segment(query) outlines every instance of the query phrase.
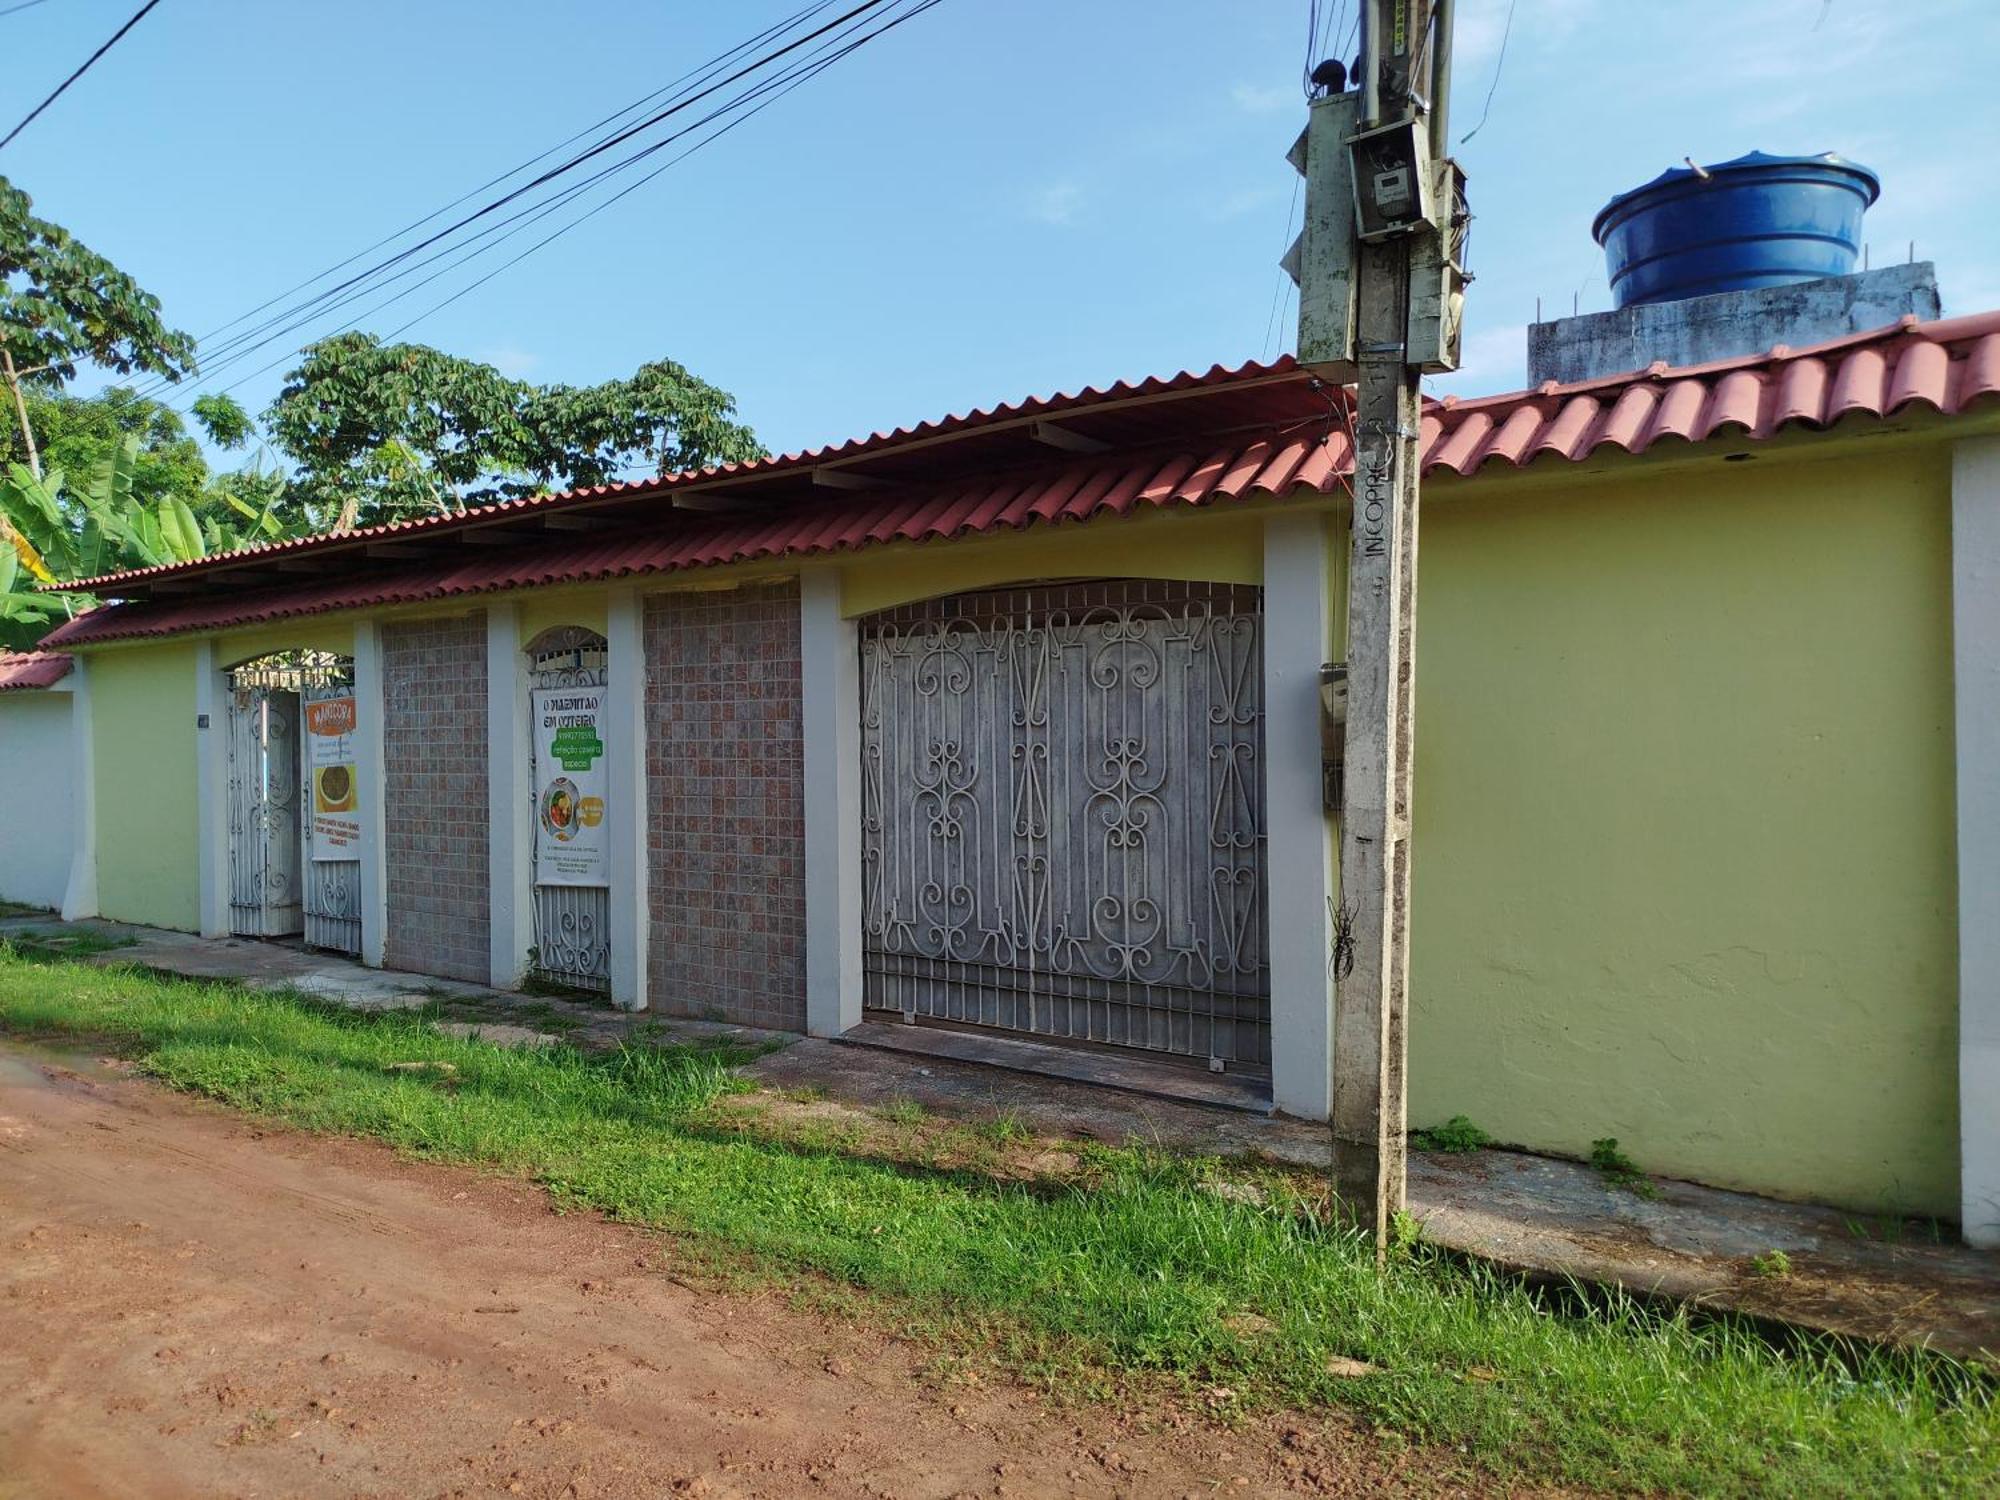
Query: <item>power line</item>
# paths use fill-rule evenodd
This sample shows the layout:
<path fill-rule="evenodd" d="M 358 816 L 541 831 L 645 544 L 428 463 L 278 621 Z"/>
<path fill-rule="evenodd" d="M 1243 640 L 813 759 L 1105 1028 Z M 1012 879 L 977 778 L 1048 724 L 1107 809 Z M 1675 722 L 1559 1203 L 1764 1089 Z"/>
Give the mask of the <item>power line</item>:
<path fill-rule="evenodd" d="M 657 100 L 669 96 L 689 80 L 711 73 L 734 57 L 830 7 L 834 0 L 818 0 L 780 21 L 619 110 L 578 131 L 535 156 L 488 179 L 447 204 L 389 234 L 200 337 L 203 344 L 243 322 L 397 240 L 604 127 L 625 118 Z"/>
<path fill-rule="evenodd" d="M 1510 0 L 1496 59 L 1494 71 L 1484 103 L 1480 119 L 1470 132 L 1461 137 L 1459 144 L 1463 146 L 1482 130 L 1488 117 L 1501 75 L 1514 13 L 1515 0 Z"/>
<path fill-rule="evenodd" d="M 0 141 L 0 150 L 11 143 L 23 130 L 81 77 L 159 3 L 159 0 L 146 0 L 145 4 L 48 96 L 38 105 Z"/>
<path fill-rule="evenodd" d="M 320 318 L 368 295 L 372 291 L 403 279 L 482 240 L 496 235 L 491 244 L 462 253 L 457 260 L 362 315 L 367 317 L 501 243 L 635 161 L 695 131 L 789 76 L 781 74 L 752 88 L 646 150 L 604 168 L 584 179 L 479 231 L 468 240 L 448 245 L 388 276 L 380 274 L 397 262 L 395 256 L 338 287 L 331 288 L 224 343 L 225 358 L 211 359 L 189 389 L 196 388 L 245 357 Z"/>
<path fill-rule="evenodd" d="M 223 350 L 228 357 L 218 365 L 212 363 L 197 384 L 251 350 L 285 336 L 332 307 L 353 299 L 344 295 L 358 288 L 363 292 L 386 272 L 424 251 L 441 243 L 503 207 L 552 182 L 594 158 L 734 83 L 890 2 L 886 0 L 864 0 L 833 20 L 759 57 L 721 79 L 681 98 L 636 124 L 622 128 L 529 181 L 505 193 L 423 239 L 277 313 L 266 320 L 224 341 Z M 622 167 L 697 129 L 713 114 L 613 167 Z M 720 63 L 707 69 L 711 72 L 745 49 L 740 45 L 724 55 Z M 803 14 L 809 17 L 826 8 L 822 5 L 808 8 Z M 614 120 L 628 113 L 629 109 L 609 118 Z M 731 102 L 739 104 L 751 93 Z M 503 219 L 494 229 L 511 222 Z M 438 217 L 435 213 L 419 223 Z M 323 280 L 327 272 L 312 280 Z"/>
<path fill-rule="evenodd" d="M 0 10 L 0 18 L 12 15 L 46 2 L 43 0 L 22 0 L 22 2 Z"/>
<path fill-rule="evenodd" d="M 603 183 L 692 134 L 732 114 L 736 115 L 651 171 L 394 330 L 392 338 L 470 292 L 658 177 L 664 171 L 722 136 L 847 55 L 943 1 L 925 0 L 875 26 L 855 18 L 876 7 L 859 6 L 832 24 L 847 31 L 827 38 L 801 61 L 724 101 L 692 124 L 627 155 L 548 197 L 383 279 L 379 274 L 425 246 L 416 246 L 278 316 L 239 341 L 226 358 L 208 365 L 194 384 L 199 386 L 263 347 L 379 288 L 453 255 L 452 262 L 379 303 L 346 325 L 350 328 L 489 251 Z M 736 75 L 737 79 L 827 31 L 824 27 Z M 232 382 L 231 390 L 293 357 L 290 353 Z"/>

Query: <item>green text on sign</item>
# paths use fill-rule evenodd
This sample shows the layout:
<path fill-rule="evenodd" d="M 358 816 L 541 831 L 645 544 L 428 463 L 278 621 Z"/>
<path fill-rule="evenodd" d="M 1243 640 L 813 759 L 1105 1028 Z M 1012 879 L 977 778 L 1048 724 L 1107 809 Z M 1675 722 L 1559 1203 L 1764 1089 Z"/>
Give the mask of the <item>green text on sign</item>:
<path fill-rule="evenodd" d="M 556 732 L 551 744 L 551 754 L 560 761 L 564 771 L 588 771 L 595 760 L 604 753 L 604 746 L 593 724 L 564 726 Z"/>

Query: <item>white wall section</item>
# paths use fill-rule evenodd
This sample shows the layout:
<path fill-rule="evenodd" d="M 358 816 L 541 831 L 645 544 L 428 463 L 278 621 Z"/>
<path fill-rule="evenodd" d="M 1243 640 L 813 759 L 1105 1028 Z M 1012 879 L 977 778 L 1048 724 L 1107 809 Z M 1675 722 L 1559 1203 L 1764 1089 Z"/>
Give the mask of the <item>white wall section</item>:
<path fill-rule="evenodd" d="M 505 989 L 518 988 L 525 974 L 527 949 L 534 943 L 530 749 L 530 724 L 527 659 L 522 649 L 517 606 L 505 601 L 489 605 L 486 615 L 490 906 L 489 941 L 492 986 Z"/>
<path fill-rule="evenodd" d="M 387 934 L 387 900 L 384 725 L 385 701 L 384 665 L 380 624 L 365 618 L 355 623 L 353 655 L 356 716 L 355 754 L 361 824 L 360 852 L 361 960 L 370 967 L 382 967 Z"/>
<path fill-rule="evenodd" d="M 60 908 L 63 920 L 75 920 L 98 915 L 96 844 L 96 808 L 90 678 L 87 658 L 78 656 L 64 682 L 70 691 L 70 751 L 67 760 L 71 801 L 72 850 L 67 881 Z"/>
<path fill-rule="evenodd" d="M 607 690 L 604 729 L 609 838 L 609 926 L 611 999 L 621 1008 L 640 1011 L 648 1007 L 649 873 L 647 851 L 646 701 L 647 673 L 644 647 L 643 604 L 636 588 L 613 591 L 608 600 L 606 639 Z"/>
<path fill-rule="evenodd" d="M 0 821 L 0 899 L 56 910 L 64 906 L 74 851 L 72 697 L 68 678 L 53 689 L 23 689 L 0 692 L 0 776 L 13 792 L 14 813 Z"/>
<path fill-rule="evenodd" d="M 801 575 L 800 604 L 805 844 L 807 1027 L 811 1035 L 835 1036 L 861 1023 L 862 1003 L 862 928 L 860 794 L 860 694 L 858 633 L 855 621 L 841 617 L 840 578 L 836 569 L 819 567 Z"/>
<path fill-rule="evenodd" d="M 204 937 L 225 937 L 230 932 L 230 868 L 228 796 L 229 711 L 230 689 L 226 672 L 218 664 L 213 640 L 205 639 L 196 642 L 195 723 L 197 766 L 197 828 L 199 907 L 199 934 Z"/>
<path fill-rule="evenodd" d="M 1285 1113 L 1314 1121 L 1329 1117 L 1332 1082 L 1332 906 L 1336 879 L 1329 822 L 1322 806 L 1320 669 L 1327 656 L 1330 638 L 1326 533 L 1323 517 L 1314 511 L 1273 514 L 1264 525 L 1264 760 L 1266 788 L 1268 909 L 1274 1104 Z"/>
<path fill-rule="evenodd" d="M 2000 1246 L 2000 436 L 1961 441 L 1954 450 L 1952 520 L 1953 618 L 1956 712 L 1960 1073 L 1961 1210 L 1964 1237 L 1973 1245 Z"/>

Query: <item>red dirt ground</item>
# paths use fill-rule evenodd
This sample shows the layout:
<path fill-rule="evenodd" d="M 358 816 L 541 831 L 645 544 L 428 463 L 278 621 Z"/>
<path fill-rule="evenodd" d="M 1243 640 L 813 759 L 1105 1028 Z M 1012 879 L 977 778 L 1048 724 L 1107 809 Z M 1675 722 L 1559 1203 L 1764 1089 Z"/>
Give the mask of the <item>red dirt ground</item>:
<path fill-rule="evenodd" d="M 403 1161 L 376 1145 L 277 1132 L 134 1080 L 0 1048 L 0 1497 L 553 1496 L 1184 1496 L 1480 1493 L 1443 1454 L 1396 1453 L 1339 1418 L 1267 1420 L 1232 1428 L 1187 1413 L 1052 1409 L 1023 1388 L 934 1388 L 922 1378 L 923 1352 L 893 1337 L 797 1311 L 774 1296 L 704 1290 L 676 1278 L 673 1241 L 584 1216 L 555 1216 L 541 1192 L 519 1182 Z"/>

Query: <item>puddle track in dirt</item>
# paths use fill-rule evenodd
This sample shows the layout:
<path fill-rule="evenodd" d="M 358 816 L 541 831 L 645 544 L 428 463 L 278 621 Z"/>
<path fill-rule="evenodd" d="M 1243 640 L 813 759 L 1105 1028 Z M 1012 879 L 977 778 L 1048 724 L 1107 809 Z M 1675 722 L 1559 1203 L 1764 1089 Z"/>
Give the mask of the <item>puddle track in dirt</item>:
<path fill-rule="evenodd" d="M 0 1041 L 0 1497 L 443 1496 L 502 1494 L 591 1497 L 1360 1495 L 1470 1493 L 1440 1456 L 1390 1453 L 1337 1416 L 1259 1421 L 1234 1430 L 1176 1412 L 1052 1411 L 1023 1389 L 930 1389 L 920 1381 L 923 1352 L 877 1333 L 809 1316 L 766 1296 L 698 1292 L 674 1280 L 673 1241 L 583 1216 L 554 1216 L 541 1192 L 520 1182 L 400 1160 L 376 1145 L 280 1132 L 119 1074 L 115 1066 Z"/>

